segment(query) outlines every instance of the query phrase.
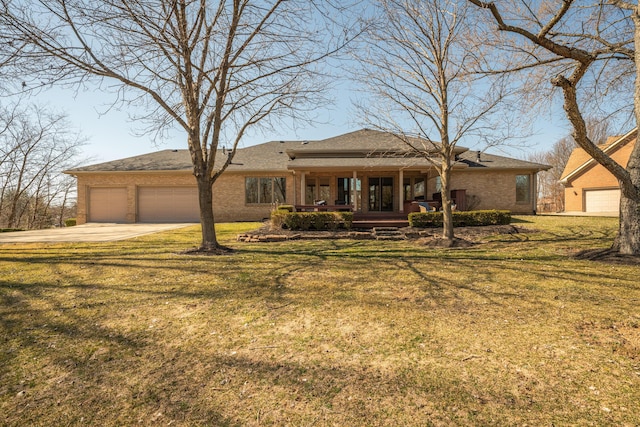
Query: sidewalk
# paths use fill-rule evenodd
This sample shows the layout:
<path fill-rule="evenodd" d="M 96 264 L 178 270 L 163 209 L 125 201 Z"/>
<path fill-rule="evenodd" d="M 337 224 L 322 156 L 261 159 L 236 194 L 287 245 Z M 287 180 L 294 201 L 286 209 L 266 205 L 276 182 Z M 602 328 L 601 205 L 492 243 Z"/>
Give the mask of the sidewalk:
<path fill-rule="evenodd" d="M 537 215 L 545 216 L 580 216 L 603 217 L 619 217 L 619 211 L 607 212 L 589 212 L 573 211 L 564 212 L 550 213 L 547 212 L 543 213 L 537 213 Z"/>
<path fill-rule="evenodd" d="M 81 225 L 70 227 L 0 233 L 0 244 L 5 243 L 12 243 L 45 242 L 49 243 L 64 242 L 101 242 L 122 240 L 153 233 L 189 226 L 195 224 L 119 224 L 89 223 Z"/>

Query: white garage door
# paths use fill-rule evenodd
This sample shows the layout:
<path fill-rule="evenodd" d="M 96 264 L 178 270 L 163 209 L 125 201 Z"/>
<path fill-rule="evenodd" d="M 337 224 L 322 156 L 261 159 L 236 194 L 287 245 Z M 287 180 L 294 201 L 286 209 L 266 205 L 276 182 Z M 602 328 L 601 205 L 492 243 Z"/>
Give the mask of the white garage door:
<path fill-rule="evenodd" d="M 620 198 L 620 189 L 609 189 L 607 190 L 591 190 L 585 191 L 585 212 L 614 212 L 619 210 Z"/>
<path fill-rule="evenodd" d="M 89 188 L 89 205 L 88 222 L 105 222 L 122 223 L 126 222 L 127 208 L 127 190 L 124 186 L 120 188 Z"/>
<path fill-rule="evenodd" d="M 147 223 L 184 222 L 200 222 L 197 187 L 140 187 L 138 190 L 138 221 Z"/>

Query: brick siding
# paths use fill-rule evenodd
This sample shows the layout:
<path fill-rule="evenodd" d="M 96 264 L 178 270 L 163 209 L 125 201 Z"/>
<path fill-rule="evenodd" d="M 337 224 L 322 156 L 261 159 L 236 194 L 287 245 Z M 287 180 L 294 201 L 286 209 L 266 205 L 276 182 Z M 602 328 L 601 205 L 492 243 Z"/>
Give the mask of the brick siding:
<path fill-rule="evenodd" d="M 256 173 L 250 174 L 228 173 L 223 174 L 214 185 L 214 213 L 216 221 L 224 222 L 241 221 L 257 221 L 268 218 L 272 208 L 272 204 L 246 204 L 245 199 L 245 176 L 264 177 L 286 177 L 286 204 L 300 203 L 300 174 L 294 175 L 289 171 L 280 173 Z M 78 225 L 87 222 L 88 198 L 89 187 L 127 187 L 127 211 L 126 222 L 133 223 L 137 221 L 137 194 L 139 186 L 196 186 L 195 178 L 188 172 L 144 173 L 88 173 L 78 174 L 78 198 L 77 219 Z M 476 209 L 505 209 L 516 213 L 531 214 L 534 210 L 533 199 L 528 203 L 515 203 L 515 175 L 528 173 L 514 171 L 466 172 L 453 171 L 450 189 L 465 189 L 468 199 L 474 196 L 479 199 Z M 366 205 L 367 176 L 394 176 L 394 209 L 399 209 L 397 184 L 399 176 L 397 172 L 380 172 L 357 175 L 362 181 L 363 196 L 362 201 Z M 432 176 L 427 182 L 427 199 L 435 190 L 435 180 Z M 332 182 L 332 192 L 337 193 L 335 179 L 339 175 L 334 175 Z M 349 177 L 353 174 L 340 173 L 340 177 Z M 405 177 L 418 176 L 414 174 L 405 174 Z M 532 185 L 535 180 L 532 174 Z"/>
<path fill-rule="evenodd" d="M 602 165 L 596 163 L 574 179 L 569 182 L 565 189 L 565 211 L 575 211 L 582 212 L 586 211 L 585 200 L 585 191 L 603 189 L 614 189 L 619 188 L 618 180 Z M 635 143 L 627 143 L 615 152 L 611 154 L 611 158 L 625 168 Z"/>

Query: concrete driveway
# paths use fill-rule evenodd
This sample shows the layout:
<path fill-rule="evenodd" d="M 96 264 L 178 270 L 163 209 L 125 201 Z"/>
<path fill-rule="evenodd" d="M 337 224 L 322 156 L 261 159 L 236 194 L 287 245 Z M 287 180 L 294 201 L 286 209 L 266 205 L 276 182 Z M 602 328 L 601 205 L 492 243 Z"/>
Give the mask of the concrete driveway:
<path fill-rule="evenodd" d="M 0 233 L 0 244 L 5 243 L 18 243 L 41 242 L 53 243 L 62 242 L 102 242 L 123 240 L 143 235 L 189 226 L 195 224 L 125 224 L 90 223 L 71 227 L 13 232 Z"/>

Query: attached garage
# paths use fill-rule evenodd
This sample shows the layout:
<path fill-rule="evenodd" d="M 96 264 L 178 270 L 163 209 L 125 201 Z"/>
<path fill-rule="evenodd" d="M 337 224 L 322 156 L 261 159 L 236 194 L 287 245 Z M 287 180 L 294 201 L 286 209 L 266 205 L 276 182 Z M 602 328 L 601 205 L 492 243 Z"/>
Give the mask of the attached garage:
<path fill-rule="evenodd" d="M 151 223 L 200 222 L 198 196 L 197 187 L 138 187 L 138 222 Z"/>
<path fill-rule="evenodd" d="M 103 188 L 97 188 L 90 188 L 88 194 L 89 201 L 88 206 L 88 222 L 98 222 L 121 223 L 125 223 L 127 214 L 127 187 Z"/>
<path fill-rule="evenodd" d="M 614 212 L 619 210 L 620 198 L 620 189 L 602 189 L 598 190 L 585 190 L 584 194 L 585 198 L 585 212 Z"/>

